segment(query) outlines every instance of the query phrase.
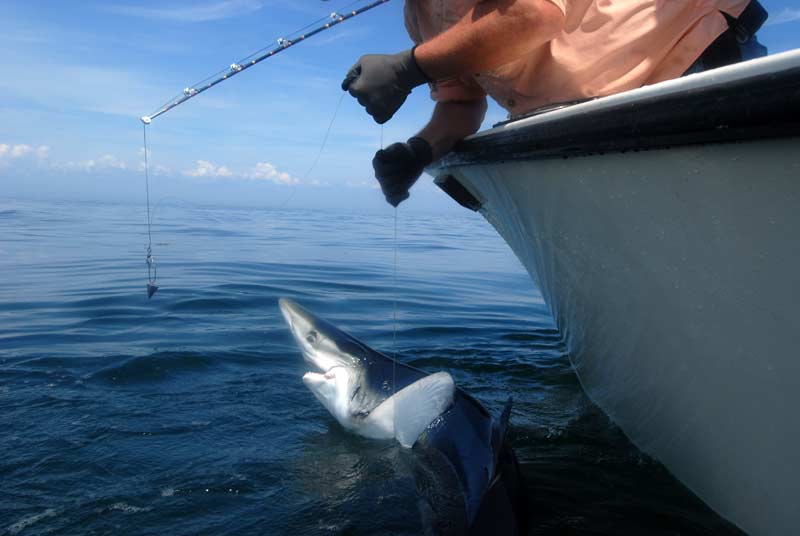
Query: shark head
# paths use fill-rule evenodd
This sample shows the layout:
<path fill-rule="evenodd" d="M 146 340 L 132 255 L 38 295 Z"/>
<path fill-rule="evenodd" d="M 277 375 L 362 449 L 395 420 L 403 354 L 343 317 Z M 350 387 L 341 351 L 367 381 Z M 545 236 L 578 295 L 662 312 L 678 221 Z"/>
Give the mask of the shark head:
<path fill-rule="evenodd" d="M 283 297 L 279 302 L 280 309 L 307 363 L 323 373 L 329 371 L 335 367 L 359 368 L 363 366 L 361 357 L 363 345 L 347 334 L 325 321 L 317 317 L 294 302 Z"/>
<path fill-rule="evenodd" d="M 353 413 L 360 410 L 352 405 L 354 391 L 360 390 L 359 377 L 363 376 L 365 367 L 363 345 L 339 329 L 314 315 L 291 300 L 283 298 L 279 302 L 280 309 L 306 361 L 314 370 L 307 372 L 303 377 L 303 382 L 328 411 L 344 426 L 349 428 Z"/>
<path fill-rule="evenodd" d="M 428 375 L 405 366 L 398 366 L 395 362 L 289 300 L 284 298 L 278 301 L 281 311 L 307 363 L 315 369 L 304 374 L 303 382 L 320 402 L 343 427 L 363 436 L 376 439 L 396 438 L 403 446 L 411 447 L 423 430 L 452 403 L 456 387 L 450 375 L 444 372 Z M 396 372 L 401 388 L 394 385 Z"/>

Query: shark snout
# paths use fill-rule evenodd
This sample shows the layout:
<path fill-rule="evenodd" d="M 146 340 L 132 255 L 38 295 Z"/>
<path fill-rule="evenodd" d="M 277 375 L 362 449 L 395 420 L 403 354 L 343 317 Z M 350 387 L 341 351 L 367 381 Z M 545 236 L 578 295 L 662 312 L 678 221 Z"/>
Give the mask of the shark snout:
<path fill-rule="evenodd" d="M 307 353 L 309 340 L 309 334 L 313 329 L 313 320 L 305 310 L 293 301 L 282 297 L 279 301 L 279 307 L 284 318 L 299 346 Z"/>
<path fill-rule="evenodd" d="M 326 372 L 339 363 L 337 359 L 332 359 L 328 352 L 321 349 L 324 337 L 319 331 L 319 320 L 312 314 L 293 301 L 286 298 L 281 298 L 278 303 L 283 316 L 295 340 L 303 355 L 305 361 L 319 371 Z"/>
<path fill-rule="evenodd" d="M 327 372 L 334 367 L 353 367 L 357 368 L 362 366 L 360 359 L 352 355 L 353 349 L 360 350 L 362 345 L 346 334 L 331 324 L 316 316 L 291 300 L 283 298 L 279 300 L 279 307 L 306 362 L 322 373 Z"/>
<path fill-rule="evenodd" d="M 297 315 L 297 311 L 299 307 L 296 303 L 286 298 L 280 298 L 278 302 L 279 303 L 279 307 L 285 320 L 289 326 L 293 332 L 293 318 Z"/>

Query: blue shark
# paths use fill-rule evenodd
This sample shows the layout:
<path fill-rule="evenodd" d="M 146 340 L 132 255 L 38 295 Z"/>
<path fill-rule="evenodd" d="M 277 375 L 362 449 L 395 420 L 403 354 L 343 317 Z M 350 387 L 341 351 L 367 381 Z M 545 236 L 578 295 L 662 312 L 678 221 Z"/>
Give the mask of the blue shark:
<path fill-rule="evenodd" d="M 446 372 L 429 373 L 391 359 L 288 299 L 280 299 L 279 306 L 306 362 L 312 369 L 303 376 L 304 383 L 319 401 L 346 430 L 368 438 L 388 440 L 395 439 L 404 447 L 412 450 L 420 462 L 414 472 L 419 488 L 429 489 L 431 480 L 439 487 L 448 479 L 463 495 L 460 521 L 437 522 L 441 533 L 484 533 L 479 527 L 491 527 L 494 534 L 514 534 L 519 530 L 518 513 L 520 480 L 516 459 L 504 440 L 511 406 L 510 399 L 498 420 L 494 419 L 478 401 L 455 385 L 452 377 Z M 507 519 L 497 524 L 499 515 Z"/>

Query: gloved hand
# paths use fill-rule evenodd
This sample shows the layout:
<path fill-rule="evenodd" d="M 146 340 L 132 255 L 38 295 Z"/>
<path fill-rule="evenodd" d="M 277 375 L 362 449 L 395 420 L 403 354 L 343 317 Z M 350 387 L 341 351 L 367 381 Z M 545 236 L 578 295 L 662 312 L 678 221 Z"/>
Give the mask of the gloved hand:
<path fill-rule="evenodd" d="M 378 151 L 373 159 L 373 165 L 377 179 L 388 203 L 395 207 L 409 197 L 409 189 L 420 176 L 425 167 L 431 163 L 433 159 L 432 148 L 426 140 L 418 137 L 412 137 L 405 143 L 395 143 L 384 149 Z"/>
<path fill-rule="evenodd" d="M 377 123 L 382 124 L 389 120 L 405 101 L 412 89 L 428 81 L 427 77 L 419 67 L 414 57 L 414 48 L 392 55 L 365 55 L 350 69 L 342 83 L 342 89 L 348 91 L 361 104 Z"/>

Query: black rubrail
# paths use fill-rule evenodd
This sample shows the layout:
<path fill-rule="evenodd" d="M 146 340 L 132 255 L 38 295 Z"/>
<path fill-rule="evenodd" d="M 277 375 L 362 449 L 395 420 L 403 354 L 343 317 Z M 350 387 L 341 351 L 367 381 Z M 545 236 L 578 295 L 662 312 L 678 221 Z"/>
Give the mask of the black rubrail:
<path fill-rule="evenodd" d="M 456 178 L 451 175 L 447 175 L 442 178 L 437 178 L 435 184 L 446 193 L 460 205 L 473 211 L 479 211 L 483 204 L 465 188 Z"/>
<path fill-rule="evenodd" d="M 649 97 L 632 102 L 623 102 L 563 118 L 513 129 L 507 129 L 461 142 L 454 151 L 441 160 L 438 167 L 550 158 L 565 158 L 616 152 L 651 150 L 700 144 L 736 142 L 800 136 L 800 67 L 782 71 Z"/>

